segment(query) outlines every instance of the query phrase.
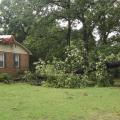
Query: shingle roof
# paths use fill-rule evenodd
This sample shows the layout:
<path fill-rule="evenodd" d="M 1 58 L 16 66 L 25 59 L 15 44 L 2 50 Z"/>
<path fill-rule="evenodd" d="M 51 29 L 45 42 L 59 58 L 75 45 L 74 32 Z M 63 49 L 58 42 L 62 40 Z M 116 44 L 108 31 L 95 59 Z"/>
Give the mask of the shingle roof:
<path fill-rule="evenodd" d="M 0 35 L 0 41 L 4 43 L 5 44 L 14 44 L 15 42 L 15 40 L 13 36 L 11 35 Z"/>

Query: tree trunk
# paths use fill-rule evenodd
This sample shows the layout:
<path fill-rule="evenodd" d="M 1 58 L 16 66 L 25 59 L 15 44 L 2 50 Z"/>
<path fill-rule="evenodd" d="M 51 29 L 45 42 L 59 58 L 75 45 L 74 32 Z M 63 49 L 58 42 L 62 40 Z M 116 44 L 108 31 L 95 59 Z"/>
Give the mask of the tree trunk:
<path fill-rule="evenodd" d="M 83 29 L 83 40 L 84 50 L 83 48 L 84 56 L 84 62 L 87 68 L 89 66 L 89 62 L 88 58 L 89 54 L 88 39 L 89 35 L 88 37 L 87 26 L 85 22 L 84 14 L 82 15 Z"/>
<path fill-rule="evenodd" d="M 71 5 L 70 0 L 68 0 L 67 8 L 68 12 L 68 24 L 67 37 L 67 45 L 70 46 L 71 36 L 71 29 L 72 31 L 71 26 L 71 20 L 70 13 Z"/>
<path fill-rule="evenodd" d="M 68 20 L 68 25 L 67 38 L 67 45 L 70 46 L 71 36 L 71 22 L 72 21 Z"/>

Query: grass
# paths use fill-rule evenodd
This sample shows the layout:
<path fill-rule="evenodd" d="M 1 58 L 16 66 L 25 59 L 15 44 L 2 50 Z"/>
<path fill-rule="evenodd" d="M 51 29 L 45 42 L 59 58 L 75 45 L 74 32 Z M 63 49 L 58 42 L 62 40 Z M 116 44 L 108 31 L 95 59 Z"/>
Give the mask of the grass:
<path fill-rule="evenodd" d="M 10 85 L 0 84 L 0 120 L 120 120 L 120 88 L 94 88 L 74 89 L 62 89 L 46 88 L 33 86 L 25 84 L 16 84 Z"/>

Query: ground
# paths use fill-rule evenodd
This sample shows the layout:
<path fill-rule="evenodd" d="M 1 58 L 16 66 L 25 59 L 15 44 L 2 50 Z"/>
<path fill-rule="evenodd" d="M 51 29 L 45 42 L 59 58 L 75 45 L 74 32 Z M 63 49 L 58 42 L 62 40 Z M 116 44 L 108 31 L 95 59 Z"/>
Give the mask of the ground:
<path fill-rule="evenodd" d="M 72 89 L 64 89 L 46 88 L 28 85 L 26 84 L 16 84 L 10 85 L 0 84 L 0 120 L 120 120 L 120 88 L 92 88 Z"/>

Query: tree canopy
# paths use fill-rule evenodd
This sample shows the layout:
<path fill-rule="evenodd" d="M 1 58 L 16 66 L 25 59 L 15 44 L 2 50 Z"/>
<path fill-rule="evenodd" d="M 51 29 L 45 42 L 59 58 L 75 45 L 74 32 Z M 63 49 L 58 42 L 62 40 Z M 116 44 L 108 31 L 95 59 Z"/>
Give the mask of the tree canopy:
<path fill-rule="evenodd" d="M 16 40 L 24 44 L 33 52 L 34 60 L 35 62 L 39 58 L 46 60 L 52 60 L 54 56 L 63 60 L 65 56 L 65 50 L 66 46 L 71 46 L 71 44 L 76 44 L 79 48 L 78 44 L 81 44 L 83 46 L 81 50 L 83 54 L 85 64 L 89 67 L 89 62 L 92 53 L 94 52 L 95 54 L 100 53 L 106 55 L 111 51 L 111 54 L 119 54 L 120 38 L 120 13 L 119 15 L 120 7 L 120 2 L 116 0 L 2 0 L 0 7 L 0 18 L 1 34 L 11 34 L 15 36 Z M 61 26 L 59 22 L 63 23 Z M 79 26 L 79 29 L 76 28 Z M 65 27 L 62 26 L 65 25 Z"/>

